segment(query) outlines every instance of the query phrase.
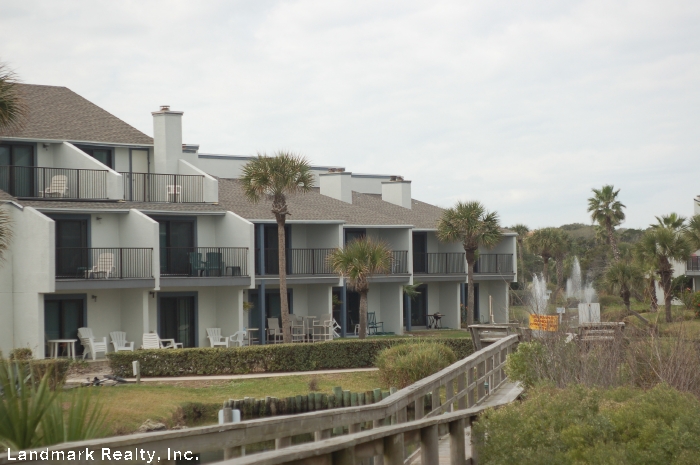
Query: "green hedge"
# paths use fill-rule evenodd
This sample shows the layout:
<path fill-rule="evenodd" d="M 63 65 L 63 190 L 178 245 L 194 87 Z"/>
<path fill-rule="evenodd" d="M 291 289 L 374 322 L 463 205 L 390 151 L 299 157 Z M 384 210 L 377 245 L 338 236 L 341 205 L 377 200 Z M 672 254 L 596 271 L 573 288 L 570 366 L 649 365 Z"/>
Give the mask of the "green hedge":
<path fill-rule="evenodd" d="M 132 352 L 108 353 L 111 368 L 116 376 L 125 377 L 133 377 L 132 362 L 137 359 L 140 363 L 142 376 L 179 376 L 241 374 L 265 372 L 288 372 L 333 369 L 362 368 L 374 366 L 376 356 L 381 350 L 398 344 L 413 343 L 422 340 L 418 338 L 361 339 L 350 339 L 310 344 L 282 344 L 236 348 L 197 348 L 181 349 L 139 350 Z M 429 341 L 444 344 L 452 349 L 458 358 L 463 358 L 472 353 L 471 339 L 461 338 L 459 339 L 433 339 Z"/>

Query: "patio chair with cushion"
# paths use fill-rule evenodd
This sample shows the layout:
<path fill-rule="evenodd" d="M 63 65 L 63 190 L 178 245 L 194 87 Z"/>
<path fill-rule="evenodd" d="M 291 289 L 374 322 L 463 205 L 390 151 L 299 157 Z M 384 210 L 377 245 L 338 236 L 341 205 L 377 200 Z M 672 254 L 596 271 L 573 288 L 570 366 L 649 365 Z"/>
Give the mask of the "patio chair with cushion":
<path fill-rule="evenodd" d="M 280 340 L 283 340 L 283 333 L 279 325 L 279 318 L 267 318 L 267 324 L 268 328 L 267 329 L 268 340 L 273 341 L 271 342 L 276 343 Z"/>
<path fill-rule="evenodd" d="M 209 339 L 211 347 L 215 347 L 219 346 L 223 347 L 227 347 L 229 346 L 228 342 L 229 338 L 221 335 L 221 328 L 207 328 L 207 338 Z"/>
<path fill-rule="evenodd" d="M 373 334 L 384 333 L 383 322 L 376 322 L 376 312 L 368 312 L 368 333 Z M 380 327 L 382 331 L 378 331 Z"/>
<path fill-rule="evenodd" d="M 134 351 L 134 342 L 126 342 L 126 333 L 121 331 L 110 332 L 111 343 L 113 346 L 115 352 L 122 351 Z"/>
<path fill-rule="evenodd" d="M 313 322 L 313 342 L 328 340 L 332 340 L 333 324 L 335 320 L 333 319 L 332 314 L 324 314 L 317 320 Z"/>
<path fill-rule="evenodd" d="M 78 336 L 83 347 L 83 359 L 85 359 L 89 353 L 94 361 L 96 359 L 96 355 L 98 352 L 107 353 L 107 341 L 105 336 L 101 341 L 95 339 L 91 328 L 84 327 L 78 329 Z"/>
<path fill-rule="evenodd" d="M 191 270 L 190 275 L 193 276 L 199 276 L 206 270 L 205 265 L 202 259 L 202 254 L 198 252 L 189 252 L 189 261 Z"/>
<path fill-rule="evenodd" d="M 206 264 L 205 264 L 207 276 L 222 276 L 223 274 L 224 264 L 222 260 L 222 253 L 218 252 L 207 252 L 206 255 Z"/>

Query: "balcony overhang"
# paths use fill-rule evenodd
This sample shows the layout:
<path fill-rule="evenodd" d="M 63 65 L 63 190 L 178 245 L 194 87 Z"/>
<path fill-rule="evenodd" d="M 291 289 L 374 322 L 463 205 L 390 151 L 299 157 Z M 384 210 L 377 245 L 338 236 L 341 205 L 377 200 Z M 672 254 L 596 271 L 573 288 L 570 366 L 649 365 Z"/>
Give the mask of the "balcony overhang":
<path fill-rule="evenodd" d="M 104 279 L 57 279 L 55 283 L 55 291 L 70 290 L 112 289 L 125 289 L 140 288 L 151 289 L 155 288 L 155 278 L 130 278 L 118 279 L 106 278 Z"/>
<path fill-rule="evenodd" d="M 467 281 L 467 273 L 443 274 L 428 274 L 414 273 L 414 282 L 426 283 L 429 282 L 458 282 L 462 283 Z"/>
<path fill-rule="evenodd" d="M 515 273 L 510 274 L 506 274 L 490 273 L 491 274 L 474 273 L 474 281 L 496 281 L 515 282 Z"/>
<path fill-rule="evenodd" d="M 410 283 L 411 274 L 392 274 L 390 275 L 379 275 L 373 276 L 368 279 L 368 282 L 373 283 Z"/>
<path fill-rule="evenodd" d="M 298 284 L 338 284 L 340 280 L 338 275 L 287 275 L 287 283 L 291 285 Z M 263 276 L 257 276 L 255 282 L 257 286 L 262 283 L 275 285 L 279 285 L 279 276 L 272 275 L 270 276 L 267 275 Z"/>
<path fill-rule="evenodd" d="M 160 277 L 160 288 L 183 287 L 219 287 L 228 286 L 249 287 L 251 283 L 251 278 L 248 276 L 223 276 L 219 277 Z"/>

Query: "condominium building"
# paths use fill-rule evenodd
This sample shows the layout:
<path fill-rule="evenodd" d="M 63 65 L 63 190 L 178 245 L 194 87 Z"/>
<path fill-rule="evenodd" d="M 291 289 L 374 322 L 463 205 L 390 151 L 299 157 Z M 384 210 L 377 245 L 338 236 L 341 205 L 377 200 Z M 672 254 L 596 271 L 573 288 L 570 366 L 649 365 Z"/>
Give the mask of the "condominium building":
<path fill-rule="evenodd" d="M 277 227 L 269 202 L 249 203 L 237 178 L 249 157 L 199 153 L 199 146 L 182 144 L 182 113 L 165 106 L 153 113 L 153 137 L 148 136 L 64 87 L 21 85 L 30 113 L 23 127 L 0 131 L 0 207 L 11 214 L 14 236 L 4 262 L 0 263 L 0 326 L 0 350 L 6 352 L 15 347 L 31 347 L 37 357 L 45 356 L 47 340 L 76 339 L 77 328 L 88 326 L 99 339 L 119 330 L 138 346 L 144 333 L 156 332 L 163 338 L 174 338 L 186 347 L 209 346 L 205 329 L 216 327 L 226 336 L 244 328 L 257 328 L 264 344 L 266 319 L 279 317 L 280 309 Z M 394 257 L 391 272 L 371 278 L 369 309 L 387 332 L 400 334 L 409 329 L 426 328 L 432 314 L 443 314 L 442 327 L 461 327 L 461 307 L 466 301 L 466 263 L 461 245 L 438 242 L 435 228 L 443 209 L 411 198 L 411 182 L 396 175 L 354 174 L 339 166 L 313 167 L 316 187 L 308 193 L 290 196 L 286 235 L 288 296 L 292 313 L 310 316 L 334 315 L 343 335 L 353 335 L 359 319 L 359 296 L 329 267 L 326 256 L 352 239 L 366 235 L 386 241 Z M 505 322 L 508 317 L 508 287 L 516 277 L 516 235 L 505 230 L 502 242 L 493 249 L 480 251 L 474 282 L 479 321 Z M 418 297 L 408 299 L 404 286 L 420 283 Z"/>

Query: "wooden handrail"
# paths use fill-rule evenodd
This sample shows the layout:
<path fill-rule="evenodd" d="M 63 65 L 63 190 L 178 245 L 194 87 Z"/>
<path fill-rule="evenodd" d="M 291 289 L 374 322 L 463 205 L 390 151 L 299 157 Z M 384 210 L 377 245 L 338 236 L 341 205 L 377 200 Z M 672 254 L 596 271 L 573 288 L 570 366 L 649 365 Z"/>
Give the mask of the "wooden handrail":
<path fill-rule="evenodd" d="M 137 434 L 61 444 L 49 447 L 47 451 L 84 451 L 88 449 L 98 451 L 92 460 L 64 461 L 73 465 L 102 463 L 99 451 L 103 448 L 108 448 L 112 451 L 132 451 L 136 448 L 145 449 L 162 455 L 171 450 L 189 450 L 195 452 L 233 448 L 278 439 L 278 448 L 289 444 L 288 438 L 305 433 L 326 432 L 334 428 L 350 426 L 350 432 L 356 432 L 359 424 L 369 422 L 381 422 L 394 416 L 399 423 L 406 422 L 406 410 L 408 406 L 415 405 L 417 419 L 435 416 L 452 410 L 452 403 L 457 402 L 459 409 L 470 408 L 484 401 L 505 379 L 503 368 L 507 354 L 514 351 L 518 343 L 518 335 L 511 335 L 405 388 L 374 404 L 252 420 L 222 425 L 197 427 L 180 430 Z M 439 401 L 431 403 L 431 411 L 423 413 L 425 395 L 431 395 L 437 399 L 443 386 L 447 401 L 441 405 Z M 16 463 L 8 460 L 7 454 L 0 454 L 0 465 Z M 25 460 L 23 464 L 43 462 L 38 460 Z M 456 394 L 454 388 L 455 380 L 457 384 Z M 65 462 L 60 459 L 52 462 Z"/>

